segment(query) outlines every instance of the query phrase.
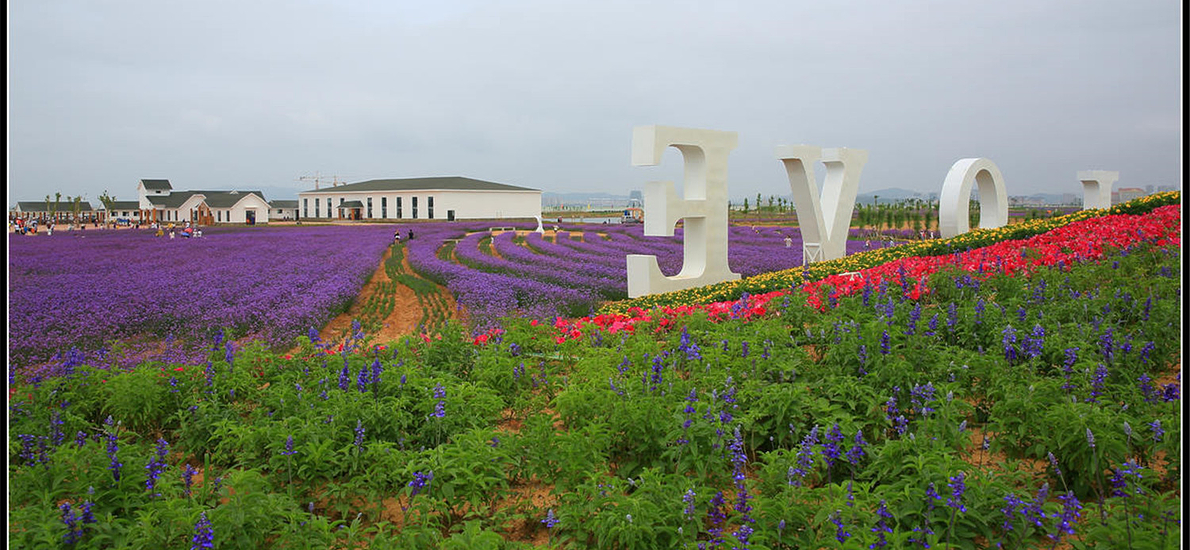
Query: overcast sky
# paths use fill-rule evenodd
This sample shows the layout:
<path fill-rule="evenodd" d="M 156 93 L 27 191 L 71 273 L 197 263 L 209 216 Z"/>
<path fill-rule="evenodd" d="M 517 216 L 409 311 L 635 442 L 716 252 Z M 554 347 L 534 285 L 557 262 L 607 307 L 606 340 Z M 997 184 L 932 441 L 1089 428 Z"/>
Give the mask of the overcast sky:
<path fill-rule="evenodd" d="M 1182 172 L 1182 3 L 1173 1 L 872 1 L 683 2 L 515 0 L 479 1 L 124 1 L 21 0 L 8 3 L 8 201 L 39 200 L 54 192 L 96 200 L 105 189 L 122 201 L 134 199 L 139 178 L 167 178 L 176 189 L 264 189 L 268 199 L 292 198 L 313 185 L 298 178 L 320 174 L 349 182 L 378 178 L 457 175 L 557 192 L 626 193 L 652 180 L 681 180 L 680 153 L 669 149 L 660 168 L 632 167 L 630 149 L 633 126 L 656 124 L 739 132 L 739 145 L 729 159 L 730 196 L 788 195 L 788 182 L 773 147 L 790 143 L 865 149 L 870 154 L 860 182 L 861 193 L 891 187 L 938 193 L 950 165 L 964 157 L 986 157 L 997 163 L 1010 195 L 1082 192 L 1075 172 L 1091 169 L 1118 170 L 1120 187 L 1180 185 Z"/>

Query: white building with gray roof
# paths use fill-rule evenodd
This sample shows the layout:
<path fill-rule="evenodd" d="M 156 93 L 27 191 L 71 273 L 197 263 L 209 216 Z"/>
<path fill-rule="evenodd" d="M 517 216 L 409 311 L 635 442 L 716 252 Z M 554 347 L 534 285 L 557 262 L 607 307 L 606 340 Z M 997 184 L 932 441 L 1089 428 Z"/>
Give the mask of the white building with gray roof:
<path fill-rule="evenodd" d="M 535 218 L 541 215 L 541 190 L 454 176 L 395 179 L 378 179 L 306 191 L 299 193 L 298 215 L 302 219 L 400 220 L 441 220 Z"/>

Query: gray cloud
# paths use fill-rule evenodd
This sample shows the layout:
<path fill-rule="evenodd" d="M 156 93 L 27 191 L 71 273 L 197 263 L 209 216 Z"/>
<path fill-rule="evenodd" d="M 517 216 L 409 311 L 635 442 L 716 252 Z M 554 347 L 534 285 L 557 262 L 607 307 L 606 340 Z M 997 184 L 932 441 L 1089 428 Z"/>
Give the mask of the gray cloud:
<path fill-rule="evenodd" d="M 1120 186 L 1177 185 L 1181 178 L 1181 7 L 1171 2 L 789 2 L 563 2 L 532 0 L 489 3 L 267 2 L 22 2 L 9 4 L 9 202 L 38 199 L 51 190 L 95 199 L 104 189 L 129 199 L 138 178 L 169 178 L 179 188 L 305 187 L 296 178 L 317 171 L 352 181 L 376 177 L 462 175 L 556 191 L 626 191 L 654 179 L 681 180 L 680 156 L 670 150 L 661 167 L 631 167 L 629 151 L 633 125 L 660 124 L 738 131 L 741 139 L 728 170 L 733 197 L 789 192 L 773 146 L 799 143 L 869 150 L 860 190 L 894 187 L 936 192 L 952 162 L 971 155 L 992 158 L 1004 173 L 1010 194 L 1080 191 L 1074 173 L 1086 169 L 1120 170 Z"/>

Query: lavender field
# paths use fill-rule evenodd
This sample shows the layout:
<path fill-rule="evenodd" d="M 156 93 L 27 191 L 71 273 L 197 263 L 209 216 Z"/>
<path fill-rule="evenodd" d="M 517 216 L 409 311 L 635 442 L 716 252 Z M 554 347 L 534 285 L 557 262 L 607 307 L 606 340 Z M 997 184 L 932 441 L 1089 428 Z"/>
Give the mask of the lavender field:
<path fill-rule="evenodd" d="M 377 266 L 393 235 L 391 226 L 342 227 L 208 228 L 202 238 L 157 238 L 148 230 L 92 230 L 33 237 L 9 235 L 9 342 L 10 368 L 43 362 L 74 347 L 86 353 L 103 349 L 113 340 L 143 335 L 184 339 L 208 338 L 221 329 L 229 329 L 239 336 L 255 336 L 273 345 L 292 345 L 295 336 L 322 325 L 348 307 Z"/>
<path fill-rule="evenodd" d="M 293 345 L 295 337 L 324 326 L 334 315 L 346 311 L 392 241 L 393 225 L 251 228 L 211 228 L 202 239 L 157 238 L 148 230 L 96 230 L 35 237 L 9 236 L 9 354 L 15 367 L 43 362 L 74 349 L 87 353 L 107 349 L 113 341 L 145 336 L 171 342 L 204 339 L 225 328 L 237 337 L 256 337 L 276 348 Z M 416 231 L 415 239 L 405 241 L 411 266 L 421 275 L 447 287 L 478 329 L 508 314 L 541 318 L 585 315 L 604 301 L 626 298 L 626 254 L 654 254 L 666 275 L 677 274 L 682 263 L 682 230 L 669 238 L 643 236 L 642 226 L 565 224 L 549 239 L 531 231 L 536 224 L 511 224 L 517 231 L 491 232 L 492 222 L 442 223 L 401 225 L 402 232 Z M 801 237 L 796 227 L 731 227 L 729 265 L 745 277 L 802 265 Z M 848 252 L 860 251 L 868 244 L 858 239 L 848 243 Z"/>
<path fill-rule="evenodd" d="M 603 301 L 627 298 L 626 254 L 654 254 L 663 273 L 672 276 L 681 271 L 683 230 L 677 229 L 673 237 L 645 237 L 640 225 L 602 225 L 562 224 L 552 239 L 527 230 L 534 228 L 531 224 L 514 225 L 520 232 L 488 232 L 490 224 L 439 224 L 418 225 L 418 238 L 409 243 L 411 266 L 424 276 L 447 286 L 478 327 L 512 313 L 542 318 L 583 315 Z M 729 266 L 745 277 L 802 266 L 802 242 L 798 228 L 767 226 L 733 226 L 729 232 Z M 888 243 L 855 239 L 848 242 L 848 254 Z M 444 249 L 452 251 L 448 258 L 441 254 Z"/>

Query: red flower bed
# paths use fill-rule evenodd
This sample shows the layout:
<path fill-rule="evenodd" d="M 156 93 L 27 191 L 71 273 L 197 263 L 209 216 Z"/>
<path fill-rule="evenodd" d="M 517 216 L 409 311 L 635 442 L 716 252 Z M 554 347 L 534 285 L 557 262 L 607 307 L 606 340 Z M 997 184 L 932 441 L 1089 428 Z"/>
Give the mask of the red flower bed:
<path fill-rule="evenodd" d="M 1143 215 L 1111 215 L 1076 222 L 1027 239 L 1005 241 L 989 246 L 951 255 L 905 258 L 853 273 L 833 275 L 804 284 L 800 289 L 806 296 L 806 305 L 825 311 L 822 296 L 837 298 L 862 291 L 866 285 L 878 286 L 885 282 L 901 287 L 908 298 L 916 300 L 928 292 L 926 285 L 928 276 L 945 268 L 956 267 L 984 279 L 995 274 L 1027 273 L 1039 267 L 1099 260 L 1106 249 L 1124 249 L 1145 240 L 1159 246 L 1180 246 L 1180 205 L 1167 205 Z M 676 319 L 702 311 L 713 320 L 750 318 L 767 314 L 767 305 L 773 298 L 790 294 L 782 290 L 732 301 L 651 309 L 631 308 L 627 314 L 608 314 L 570 319 L 558 319 L 554 324 L 560 335 L 555 338 L 558 343 L 581 337 L 583 328 L 592 325 L 609 332 L 634 331 L 638 324 L 658 320 L 657 331 L 673 325 Z"/>

